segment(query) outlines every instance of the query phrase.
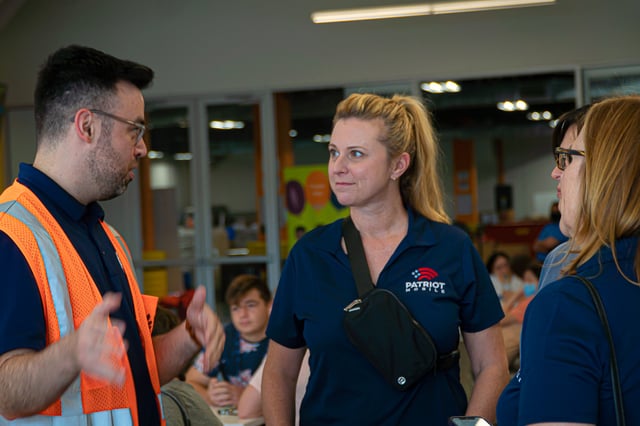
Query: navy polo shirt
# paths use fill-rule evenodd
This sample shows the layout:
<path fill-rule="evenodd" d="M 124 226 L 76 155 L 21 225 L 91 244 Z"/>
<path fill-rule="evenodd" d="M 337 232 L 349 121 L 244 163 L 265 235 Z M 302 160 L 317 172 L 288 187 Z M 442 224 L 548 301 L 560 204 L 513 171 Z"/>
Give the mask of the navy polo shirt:
<path fill-rule="evenodd" d="M 76 249 L 101 293 L 114 292 L 123 294 L 121 307 L 110 316 L 123 320 L 126 324 L 124 337 L 128 343 L 128 355 L 136 388 L 140 425 L 158 425 L 160 421 L 157 408 L 157 398 L 153 390 L 134 313 L 133 303 L 125 273 L 121 266 L 111 243 L 100 223 L 104 217 L 104 212 L 98 203 L 81 204 L 46 175 L 30 165 L 20 164 L 18 182 L 31 189 L 56 219 Z M 0 298 L 3 302 L 3 307 L 0 311 L 0 353 L 21 348 L 41 350 L 46 346 L 46 328 L 40 294 L 34 277 L 23 255 L 11 239 L 4 233 L 0 231 L 0 270 L 4 276 L 0 290 Z"/>
<path fill-rule="evenodd" d="M 449 416 L 465 414 L 467 400 L 459 379 L 459 366 L 425 377 L 423 381 L 407 391 L 398 391 L 388 384 L 361 353 L 350 342 L 342 327 L 343 309 L 358 296 L 348 257 L 341 248 L 341 219 L 331 224 L 317 228 L 303 236 L 293 248 L 285 264 L 276 294 L 267 331 L 269 337 L 280 344 L 292 348 L 309 347 L 311 374 L 300 412 L 301 425 L 346 424 L 392 425 L 403 424 L 446 424 Z M 409 230 L 379 275 L 377 286 L 394 292 L 432 337 L 439 353 L 444 354 L 457 348 L 459 341 L 458 327 L 467 332 L 478 332 L 498 323 L 503 316 L 499 301 L 485 267 L 467 235 L 456 227 L 431 221 L 409 210 Z"/>
<path fill-rule="evenodd" d="M 527 307 L 521 337 L 521 368 L 503 392 L 498 403 L 498 424 L 519 425 L 549 422 L 586 423 L 608 426 L 616 424 L 611 381 L 609 347 L 606 335 L 586 286 L 576 278 L 564 277 L 553 284 L 542 288 Z M 624 398 L 626 423 L 632 425 L 640 425 L 640 395 L 640 328 L 637 323 L 640 300 L 640 287 L 625 280 L 615 264 L 610 248 L 605 247 L 577 269 L 578 274 L 590 280 L 600 294 L 612 332 Z M 638 247 L 638 237 L 630 237 L 617 241 L 615 245 L 620 268 L 629 279 L 639 281 L 634 269 L 634 261 Z"/>

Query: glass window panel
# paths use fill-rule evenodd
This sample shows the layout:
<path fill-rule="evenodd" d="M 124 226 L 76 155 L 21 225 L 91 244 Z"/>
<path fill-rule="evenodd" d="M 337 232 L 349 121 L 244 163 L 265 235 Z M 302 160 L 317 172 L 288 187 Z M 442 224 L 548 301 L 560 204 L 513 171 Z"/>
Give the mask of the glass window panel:
<path fill-rule="evenodd" d="M 258 122 L 259 108 L 257 104 L 226 104 L 222 105 L 206 105 L 207 124 L 207 138 L 209 157 L 209 173 L 211 208 L 213 257 L 221 257 L 215 272 L 217 303 L 220 314 L 226 318 L 228 314 L 228 308 L 224 300 L 224 296 L 230 282 L 237 275 L 247 273 L 266 278 L 266 266 L 264 260 L 256 260 L 253 256 L 265 256 L 265 245 L 262 212 L 263 199 L 262 186 L 261 146 Z"/>
<path fill-rule="evenodd" d="M 455 204 L 454 172 L 453 168 L 454 144 L 458 141 L 470 141 L 469 147 L 473 147 L 474 162 L 477 175 L 478 207 L 480 217 L 490 222 L 497 220 L 496 192 L 498 185 L 506 185 L 512 188 L 511 208 L 503 216 L 503 220 L 522 220 L 547 217 L 551 198 L 555 198 L 555 185 L 545 169 L 547 162 L 550 173 L 553 163 L 551 152 L 551 138 L 553 119 L 575 107 L 575 88 L 573 71 L 541 74 L 462 80 L 455 81 L 457 86 L 449 84 L 457 90 L 446 91 L 446 80 L 425 80 L 420 84 L 425 105 L 432 111 L 443 155 L 441 174 L 449 203 L 448 210 L 453 218 L 459 210 Z M 514 111 L 499 110 L 499 102 L 511 102 Z M 526 101 L 526 109 L 518 110 L 517 100 Z M 537 161 L 541 166 L 534 166 Z"/>
<path fill-rule="evenodd" d="M 327 147 L 332 129 L 332 120 L 337 105 L 344 97 L 344 90 L 340 88 L 277 93 L 276 97 L 278 130 L 279 165 L 282 178 L 280 190 L 280 216 L 284 219 L 281 231 L 283 251 L 285 255 L 303 233 L 320 225 L 327 224 L 349 213 L 347 209 L 339 205 L 331 193 L 327 173 L 328 149 Z"/>
<path fill-rule="evenodd" d="M 615 67 L 584 70 L 585 96 L 585 103 L 590 103 L 601 99 L 610 96 L 632 94 L 640 94 L 640 66 L 627 66 L 623 67 Z"/>
<path fill-rule="evenodd" d="M 194 220 L 194 211 L 190 184 L 191 164 L 190 158 L 188 108 L 184 106 L 170 107 L 156 107 L 149 105 L 147 113 L 149 128 L 148 168 L 152 217 L 144 219 L 153 223 L 152 234 L 144 236 L 143 258 L 148 261 L 155 261 L 159 265 L 145 268 L 144 275 L 144 291 L 161 296 L 171 292 L 177 292 L 193 287 L 195 257 Z"/>

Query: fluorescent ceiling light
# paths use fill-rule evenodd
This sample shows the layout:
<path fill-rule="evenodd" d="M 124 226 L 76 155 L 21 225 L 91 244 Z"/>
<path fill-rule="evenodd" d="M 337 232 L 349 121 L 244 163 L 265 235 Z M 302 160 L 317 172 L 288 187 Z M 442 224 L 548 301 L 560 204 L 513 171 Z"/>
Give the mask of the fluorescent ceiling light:
<path fill-rule="evenodd" d="M 426 92 L 437 94 L 445 93 L 457 93 L 461 91 L 461 86 L 457 83 L 453 81 L 449 80 L 444 82 L 438 82 L 434 81 L 430 82 L 426 82 L 421 84 L 421 89 Z"/>
<path fill-rule="evenodd" d="M 332 10 L 311 13 L 311 18 L 314 23 L 327 23 L 407 17 L 442 14 L 470 12 L 521 7 L 540 6 L 554 4 L 557 0 L 472 0 L 468 1 L 433 3 L 426 3 L 407 5 L 380 7 Z"/>
<path fill-rule="evenodd" d="M 244 122 L 240 121 L 228 120 L 211 120 L 208 126 L 212 129 L 221 130 L 225 130 L 242 129 L 245 127 Z"/>
<path fill-rule="evenodd" d="M 517 111 L 524 111 L 528 110 L 529 106 L 527 102 L 521 99 L 511 101 L 509 100 L 497 103 L 497 108 L 502 111 L 510 112 Z"/>

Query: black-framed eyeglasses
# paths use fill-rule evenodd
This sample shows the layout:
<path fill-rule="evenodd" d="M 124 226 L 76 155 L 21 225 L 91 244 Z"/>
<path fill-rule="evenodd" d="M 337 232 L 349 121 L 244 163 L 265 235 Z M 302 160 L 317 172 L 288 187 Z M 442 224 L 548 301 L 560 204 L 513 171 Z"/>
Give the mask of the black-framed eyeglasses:
<path fill-rule="evenodd" d="M 581 150 L 566 149 L 564 148 L 558 147 L 554 149 L 554 154 L 556 165 L 559 170 L 564 171 L 567 166 L 572 163 L 572 156 L 575 155 L 585 157 L 585 151 Z"/>
<path fill-rule="evenodd" d="M 101 110 L 95 109 L 89 109 L 92 113 L 105 116 L 120 122 L 133 126 L 137 129 L 136 138 L 136 144 L 140 142 L 142 139 L 146 130 L 146 126 L 144 124 L 123 118 L 118 116 Z"/>

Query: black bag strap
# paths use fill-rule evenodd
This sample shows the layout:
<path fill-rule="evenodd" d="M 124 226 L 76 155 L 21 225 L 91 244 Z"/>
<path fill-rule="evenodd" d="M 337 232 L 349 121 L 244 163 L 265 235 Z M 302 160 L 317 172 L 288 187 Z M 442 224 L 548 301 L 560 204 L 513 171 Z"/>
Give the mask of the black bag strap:
<path fill-rule="evenodd" d="M 181 414 L 182 421 L 184 426 L 191 426 L 191 422 L 187 413 L 187 410 L 178 396 L 174 395 L 172 392 L 167 389 L 162 389 L 161 394 L 170 398 L 177 406 Z"/>
<path fill-rule="evenodd" d="M 348 256 L 358 291 L 359 297 L 363 297 L 374 288 L 360 235 L 352 221 L 350 215 L 343 220 L 342 227 L 343 235 L 348 252 Z M 446 370 L 457 364 L 459 359 L 459 350 L 454 350 L 447 354 L 438 356 L 437 367 L 438 371 Z M 398 299 L 398 303 L 406 309 L 402 303 Z M 407 310 L 412 318 L 411 313 Z"/>
<path fill-rule="evenodd" d="M 343 235 L 347 249 L 352 271 L 360 297 L 362 297 L 374 288 L 360 235 L 349 215 L 343 220 L 342 229 Z"/>
<path fill-rule="evenodd" d="M 580 276 L 575 275 L 574 277 L 580 280 L 587 288 L 593 300 L 595 307 L 608 339 L 610 352 L 611 378 L 613 386 L 613 398 L 616 411 L 617 425 L 622 426 L 626 424 L 624 415 L 623 398 L 620 381 L 619 373 L 613 340 L 605 309 L 598 292 L 592 283 L 588 280 Z"/>

